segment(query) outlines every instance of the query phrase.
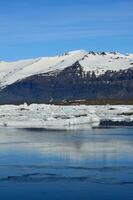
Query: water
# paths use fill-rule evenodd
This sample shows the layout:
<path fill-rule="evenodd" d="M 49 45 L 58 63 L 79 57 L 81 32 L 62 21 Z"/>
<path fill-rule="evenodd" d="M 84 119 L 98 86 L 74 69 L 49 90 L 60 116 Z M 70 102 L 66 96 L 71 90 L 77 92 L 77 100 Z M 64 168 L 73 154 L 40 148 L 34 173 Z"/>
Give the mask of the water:
<path fill-rule="evenodd" d="M 27 200 L 49 200 L 53 199 L 62 200 L 105 200 L 110 200 L 114 199 L 129 200 L 133 200 L 133 129 L 96 129 L 85 131 L 54 131 L 32 130 L 1 128 L 0 131 L 0 199 L 5 200 L 12 199 Z"/>

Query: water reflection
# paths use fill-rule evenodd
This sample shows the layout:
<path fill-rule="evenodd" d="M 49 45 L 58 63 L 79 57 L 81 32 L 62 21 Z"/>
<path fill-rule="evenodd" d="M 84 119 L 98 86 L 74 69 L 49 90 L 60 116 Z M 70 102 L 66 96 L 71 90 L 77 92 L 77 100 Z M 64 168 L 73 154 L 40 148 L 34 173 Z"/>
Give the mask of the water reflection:
<path fill-rule="evenodd" d="M 0 198 L 5 200 L 10 199 L 26 199 L 27 195 L 32 199 L 40 200 L 41 199 L 59 199 L 92 199 L 96 200 L 100 198 L 103 199 L 133 199 L 133 193 L 131 189 L 133 186 L 133 138 L 132 129 L 97 129 L 85 131 L 55 131 L 51 132 L 40 130 L 29 130 L 2 128 L 4 129 L 0 129 Z"/>
<path fill-rule="evenodd" d="M 57 161 L 61 159 L 64 160 L 68 160 L 73 163 L 74 162 L 78 163 L 83 162 L 95 165 L 97 162 L 101 162 L 105 165 L 111 165 L 115 164 L 119 162 L 123 163 L 124 165 L 128 165 L 133 163 L 133 140 L 132 129 L 102 129 L 98 130 L 98 129 L 87 131 L 56 132 L 41 131 L 37 131 L 17 129 L 4 129 L 0 129 L 0 158 L 3 154 L 7 155 L 12 154 L 12 159 L 8 159 L 13 161 L 14 159 L 13 155 L 19 154 L 21 160 L 21 156 L 26 156 L 30 153 L 32 155 L 31 159 L 34 163 L 34 155 L 44 159 L 49 158 L 55 157 Z M 43 160 L 40 161 L 43 162 Z"/>

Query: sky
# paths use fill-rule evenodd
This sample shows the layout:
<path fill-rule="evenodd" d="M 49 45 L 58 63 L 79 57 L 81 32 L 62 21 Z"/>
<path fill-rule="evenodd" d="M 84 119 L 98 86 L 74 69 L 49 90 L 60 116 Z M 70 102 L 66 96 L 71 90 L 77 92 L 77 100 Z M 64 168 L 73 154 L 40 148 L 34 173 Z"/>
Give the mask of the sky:
<path fill-rule="evenodd" d="M 123 53 L 133 53 L 133 0 L 0 0 L 0 60 L 4 60 L 9 61 L 21 59 L 45 56 L 51 56 L 73 50 L 82 49 L 90 51 L 119 51 Z"/>

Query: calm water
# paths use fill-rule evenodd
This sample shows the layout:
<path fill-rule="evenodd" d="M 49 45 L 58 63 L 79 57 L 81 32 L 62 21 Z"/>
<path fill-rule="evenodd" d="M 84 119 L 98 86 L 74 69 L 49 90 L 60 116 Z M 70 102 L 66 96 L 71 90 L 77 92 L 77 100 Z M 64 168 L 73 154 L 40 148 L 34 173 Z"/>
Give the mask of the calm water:
<path fill-rule="evenodd" d="M 24 200 L 57 200 L 100 200 L 119 200 L 133 200 L 133 129 L 97 129 L 86 131 L 67 131 L 61 132 L 55 131 L 51 132 L 30 130 L 21 130 L 5 128 L 0 129 L 0 199 L 3 200 L 11 199 Z"/>

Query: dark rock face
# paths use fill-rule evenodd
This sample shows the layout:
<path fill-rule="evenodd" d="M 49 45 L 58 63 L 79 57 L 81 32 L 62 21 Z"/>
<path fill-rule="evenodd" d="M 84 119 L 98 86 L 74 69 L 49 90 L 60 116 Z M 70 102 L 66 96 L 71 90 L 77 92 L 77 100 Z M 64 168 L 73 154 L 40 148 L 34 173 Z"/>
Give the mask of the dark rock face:
<path fill-rule="evenodd" d="M 126 70 L 120 70 L 119 72 L 111 71 L 106 71 L 103 75 L 98 76 L 93 72 L 89 72 L 85 73 L 82 68 L 83 67 L 77 62 L 71 66 L 66 68 L 62 71 L 60 71 L 53 73 L 48 73 L 39 75 L 35 75 L 22 80 L 11 85 L 0 91 L 0 104 L 18 104 L 26 102 L 29 103 L 38 103 L 55 102 L 59 102 L 65 100 L 71 100 L 94 99 L 133 99 L 133 68 Z"/>

